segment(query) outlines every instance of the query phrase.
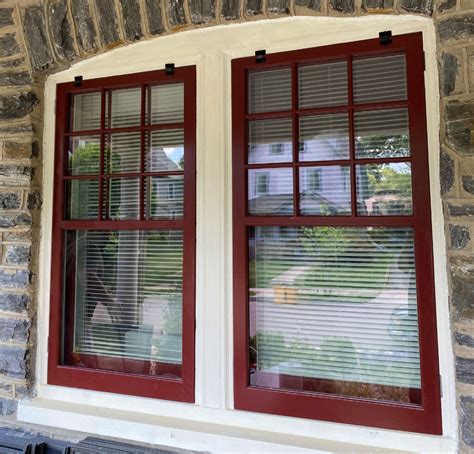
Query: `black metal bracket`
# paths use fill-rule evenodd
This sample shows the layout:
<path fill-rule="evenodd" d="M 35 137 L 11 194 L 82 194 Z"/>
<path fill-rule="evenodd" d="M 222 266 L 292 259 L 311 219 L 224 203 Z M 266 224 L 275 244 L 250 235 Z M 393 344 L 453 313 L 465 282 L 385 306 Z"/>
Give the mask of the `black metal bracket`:
<path fill-rule="evenodd" d="M 258 50 L 256 51 L 255 52 L 255 57 L 256 63 L 262 63 L 266 61 L 266 50 Z"/>
<path fill-rule="evenodd" d="M 165 64 L 165 74 L 168 75 L 174 75 L 175 73 L 175 64 L 173 63 L 169 63 Z"/>
<path fill-rule="evenodd" d="M 379 33 L 379 41 L 380 45 L 388 45 L 392 43 L 392 32 L 390 31 L 384 31 Z"/>
<path fill-rule="evenodd" d="M 83 80 L 83 76 L 75 76 L 74 79 L 74 87 L 81 87 L 82 85 Z"/>

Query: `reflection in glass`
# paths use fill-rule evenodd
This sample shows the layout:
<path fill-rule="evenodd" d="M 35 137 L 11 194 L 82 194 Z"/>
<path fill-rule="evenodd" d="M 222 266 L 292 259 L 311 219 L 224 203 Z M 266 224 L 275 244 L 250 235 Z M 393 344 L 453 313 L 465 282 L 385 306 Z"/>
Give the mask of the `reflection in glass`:
<path fill-rule="evenodd" d="M 357 182 L 357 209 L 359 215 L 372 215 L 376 216 L 385 215 L 412 215 L 412 198 L 411 167 L 410 163 L 388 163 L 386 164 L 376 164 L 360 165 L 356 166 Z"/>
<path fill-rule="evenodd" d="M 172 176 L 147 177 L 145 187 L 146 194 L 145 198 L 146 208 L 146 215 L 147 219 L 177 219 L 183 217 L 183 175 L 174 175 Z"/>
<path fill-rule="evenodd" d="M 100 138 L 97 134 L 93 136 L 77 136 L 69 138 L 68 163 L 68 175 L 89 175 L 98 174 L 100 169 Z"/>
<path fill-rule="evenodd" d="M 137 126 L 141 124 L 141 87 L 136 88 L 122 89 L 110 91 L 111 101 L 111 127 L 113 128 Z"/>
<path fill-rule="evenodd" d="M 281 69 L 258 71 L 250 71 L 248 77 L 248 105 L 249 113 L 270 112 L 290 110 L 292 104 L 291 81 L 291 68 L 283 68 Z"/>
<path fill-rule="evenodd" d="M 421 403 L 419 353 L 413 232 L 411 228 L 353 227 L 320 226 L 316 227 L 249 227 L 249 330 L 250 382 L 252 386 L 320 392 L 379 400 Z"/>
<path fill-rule="evenodd" d="M 170 378 L 181 377 L 182 348 L 182 231 L 157 231 L 67 231 L 65 238 L 65 253 L 64 280 L 67 291 L 63 294 L 70 300 L 64 303 L 74 309 L 73 315 L 66 310 L 66 324 L 63 329 L 64 355 L 63 364 L 85 367 L 151 375 L 165 375 Z"/>
<path fill-rule="evenodd" d="M 140 172 L 140 147 L 141 143 L 140 136 L 140 132 L 130 132 L 128 133 L 121 133 L 111 134 L 108 138 L 107 142 L 108 156 L 110 160 L 108 171 L 111 173 L 115 173 Z"/>
<path fill-rule="evenodd" d="M 406 66 L 405 55 L 402 54 L 371 57 L 354 58 L 353 62 L 353 73 L 354 101 L 356 104 L 386 101 L 404 100 L 407 99 Z"/>
<path fill-rule="evenodd" d="M 293 158 L 292 143 L 292 122 L 291 118 L 285 118 L 281 119 L 250 121 L 248 127 L 248 163 L 291 162 Z"/>
<path fill-rule="evenodd" d="M 388 110 L 367 111 L 355 112 L 354 120 L 355 122 L 355 132 L 356 158 L 377 158 L 400 157 L 406 157 L 410 156 L 410 149 L 408 123 L 408 114 L 407 109 L 392 109 Z"/>
<path fill-rule="evenodd" d="M 349 125 L 348 116 L 345 112 L 344 114 L 335 114 L 300 117 L 300 130 L 299 157 L 300 161 L 313 161 L 332 160 L 349 159 Z"/>
<path fill-rule="evenodd" d="M 299 96 L 299 107 L 304 108 L 338 106 L 348 104 L 348 94 L 347 65 L 346 61 L 337 61 L 335 62 L 321 63 L 310 65 L 306 65 L 299 67 L 298 72 Z"/>
<path fill-rule="evenodd" d="M 66 219 L 97 219 L 98 215 L 98 191 L 99 185 L 97 179 L 76 179 L 72 180 L 66 180 Z"/>
<path fill-rule="evenodd" d="M 184 118 L 184 85 L 181 83 L 172 83 L 170 84 L 164 84 L 150 87 L 148 94 L 150 100 L 148 108 L 152 114 L 150 115 L 147 111 L 147 120 L 148 124 L 154 124 L 177 123 L 183 122 Z"/>
<path fill-rule="evenodd" d="M 174 171 L 184 169 L 184 131 L 181 129 L 171 129 L 169 130 L 161 130 L 148 133 L 146 145 L 146 171 L 150 172 L 155 171 Z"/>
<path fill-rule="evenodd" d="M 101 92 L 95 92 L 93 93 L 88 93 L 76 95 L 73 96 L 72 109 L 72 117 L 73 121 L 72 128 L 73 131 L 83 131 L 96 129 L 100 129 L 101 121 Z"/>
<path fill-rule="evenodd" d="M 350 214 L 351 210 L 351 199 L 350 170 L 349 166 L 318 166 L 316 167 L 306 167 L 300 168 L 299 178 L 300 206 L 300 212 L 304 215 L 339 215 Z"/>
<path fill-rule="evenodd" d="M 292 168 L 270 168 L 268 169 L 250 169 L 248 172 L 248 213 L 254 215 L 293 215 L 293 173 Z"/>
<path fill-rule="evenodd" d="M 112 178 L 108 180 L 109 187 L 108 198 L 108 217 L 115 220 L 134 219 L 139 219 L 139 178 Z"/>

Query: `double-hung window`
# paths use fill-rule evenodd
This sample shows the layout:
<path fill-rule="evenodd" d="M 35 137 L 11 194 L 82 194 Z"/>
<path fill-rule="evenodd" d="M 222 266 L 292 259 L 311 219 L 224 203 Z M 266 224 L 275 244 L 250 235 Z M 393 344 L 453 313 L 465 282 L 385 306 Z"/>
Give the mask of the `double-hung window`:
<path fill-rule="evenodd" d="M 195 67 L 183 67 L 171 75 L 161 71 L 59 84 L 57 88 L 55 191 L 54 195 L 53 250 L 48 382 L 54 384 L 190 402 L 194 401 L 195 163 Z"/>
<path fill-rule="evenodd" d="M 378 39 L 268 55 L 263 63 L 250 56 L 232 61 L 233 139 L 234 395 L 236 409 L 419 432 L 440 433 L 441 425 L 434 291 L 422 38 L 420 34 L 394 36 L 391 43 L 383 46 Z M 271 183 L 265 192 L 255 190 L 263 173 Z M 279 154 L 271 153 L 277 146 L 284 151 Z"/>

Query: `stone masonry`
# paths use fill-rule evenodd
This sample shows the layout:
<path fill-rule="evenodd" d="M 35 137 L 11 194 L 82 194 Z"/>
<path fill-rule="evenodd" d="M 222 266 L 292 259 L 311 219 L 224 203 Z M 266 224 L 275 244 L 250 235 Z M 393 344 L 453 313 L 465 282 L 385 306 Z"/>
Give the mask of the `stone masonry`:
<path fill-rule="evenodd" d="M 437 29 L 438 61 L 440 73 L 441 124 L 440 177 L 443 198 L 449 263 L 450 303 L 455 350 L 461 451 L 466 452 L 474 448 L 474 136 L 474 0 L 42 0 L 0 0 L 0 385 L 0 414 L 14 415 L 18 399 L 35 393 L 32 384 L 34 372 L 38 243 L 40 235 L 42 138 L 42 102 L 44 81 L 48 74 L 61 70 L 78 61 L 119 46 L 193 28 L 253 20 L 271 19 L 293 15 L 339 16 L 361 16 L 371 14 L 412 14 L 432 16 Z"/>

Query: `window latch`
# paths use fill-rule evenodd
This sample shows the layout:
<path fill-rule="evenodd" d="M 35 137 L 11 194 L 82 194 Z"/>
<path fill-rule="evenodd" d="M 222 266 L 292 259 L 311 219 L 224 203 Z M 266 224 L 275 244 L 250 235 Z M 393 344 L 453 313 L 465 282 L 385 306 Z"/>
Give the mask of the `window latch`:
<path fill-rule="evenodd" d="M 74 79 L 74 87 L 81 87 L 82 85 L 83 80 L 83 76 L 75 76 Z"/>
<path fill-rule="evenodd" d="M 175 73 L 175 64 L 173 63 L 169 63 L 165 64 L 165 74 L 168 75 L 174 75 Z"/>
<path fill-rule="evenodd" d="M 379 33 L 379 41 L 380 45 L 388 45 L 392 43 L 392 33 L 389 29 L 389 31 L 383 31 Z"/>
<path fill-rule="evenodd" d="M 255 52 L 255 57 L 256 63 L 264 63 L 266 60 L 266 50 L 258 50 L 256 51 Z"/>

